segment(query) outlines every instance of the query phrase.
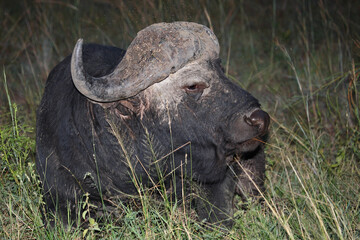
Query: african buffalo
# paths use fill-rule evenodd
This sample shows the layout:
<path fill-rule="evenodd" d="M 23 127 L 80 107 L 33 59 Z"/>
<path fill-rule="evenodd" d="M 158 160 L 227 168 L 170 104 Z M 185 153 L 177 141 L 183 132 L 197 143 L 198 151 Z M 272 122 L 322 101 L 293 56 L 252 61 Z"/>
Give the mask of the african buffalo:
<path fill-rule="evenodd" d="M 48 78 L 42 100 L 37 113 L 37 169 L 43 185 L 43 192 L 47 211 L 57 212 L 63 219 L 69 215 L 73 218 L 78 204 L 86 192 L 92 202 L 110 204 L 112 198 L 123 199 L 138 194 L 139 186 L 143 189 L 150 188 L 162 182 L 171 196 L 178 200 L 191 190 L 182 190 L 184 180 L 196 183 L 202 193 L 193 202 L 200 219 L 206 219 L 210 222 L 222 222 L 226 225 L 231 225 L 234 195 L 238 194 L 242 196 L 255 195 L 263 186 L 265 167 L 265 159 L 262 141 L 267 132 L 270 120 L 268 114 L 260 109 L 260 105 L 256 99 L 225 76 L 219 60 L 219 43 L 213 32 L 205 26 L 187 22 L 153 24 L 139 32 L 126 51 L 115 47 L 83 43 L 82 39 L 78 41 L 71 56 L 66 58 L 52 70 Z"/>

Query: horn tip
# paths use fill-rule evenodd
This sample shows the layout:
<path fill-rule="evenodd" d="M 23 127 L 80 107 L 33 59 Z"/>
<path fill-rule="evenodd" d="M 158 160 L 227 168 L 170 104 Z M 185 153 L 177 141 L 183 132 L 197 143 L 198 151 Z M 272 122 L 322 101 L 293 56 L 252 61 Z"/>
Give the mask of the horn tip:
<path fill-rule="evenodd" d="M 80 46 L 80 48 L 83 44 L 83 38 L 80 38 L 77 40 L 76 47 Z"/>

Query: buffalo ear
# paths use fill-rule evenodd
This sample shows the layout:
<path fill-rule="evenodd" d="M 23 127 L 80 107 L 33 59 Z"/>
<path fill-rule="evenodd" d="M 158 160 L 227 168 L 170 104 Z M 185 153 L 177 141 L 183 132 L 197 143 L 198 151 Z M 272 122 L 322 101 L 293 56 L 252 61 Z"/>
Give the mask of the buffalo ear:
<path fill-rule="evenodd" d="M 110 102 L 128 98 L 134 96 L 151 85 L 164 79 L 181 68 L 189 62 L 201 58 L 206 59 L 214 59 L 218 58 L 219 52 L 219 45 L 217 39 L 211 30 L 203 25 L 187 22 L 176 22 L 172 23 L 164 23 L 154 24 L 146 28 L 139 32 L 128 48 L 122 60 L 116 67 L 112 73 L 102 77 L 94 77 L 89 75 L 84 69 L 82 57 L 82 52 L 83 40 L 79 39 L 73 51 L 71 62 L 71 73 L 74 84 L 79 91 L 88 98 L 94 101 L 101 102 Z"/>

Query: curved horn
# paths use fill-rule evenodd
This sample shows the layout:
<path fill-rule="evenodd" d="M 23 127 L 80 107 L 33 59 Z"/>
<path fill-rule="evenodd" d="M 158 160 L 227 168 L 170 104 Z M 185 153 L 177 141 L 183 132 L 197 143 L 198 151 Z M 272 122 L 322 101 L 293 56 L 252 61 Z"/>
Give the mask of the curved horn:
<path fill-rule="evenodd" d="M 71 62 L 71 73 L 73 81 L 76 87 L 82 94 L 91 99 L 100 102 L 110 102 L 128 98 L 137 94 L 151 85 L 164 79 L 181 68 L 189 62 L 200 58 L 209 59 L 213 59 L 218 58 L 219 52 L 219 45 L 216 37 L 210 29 L 200 24 L 185 22 L 177 22 L 173 23 L 164 23 L 154 24 L 140 31 L 130 45 L 124 57 L 111 74 L 101 77 L 91 77 L 84 69 L 82 57 L 82 50 L 83 40 L 79 39 L 73 51 Z"/>

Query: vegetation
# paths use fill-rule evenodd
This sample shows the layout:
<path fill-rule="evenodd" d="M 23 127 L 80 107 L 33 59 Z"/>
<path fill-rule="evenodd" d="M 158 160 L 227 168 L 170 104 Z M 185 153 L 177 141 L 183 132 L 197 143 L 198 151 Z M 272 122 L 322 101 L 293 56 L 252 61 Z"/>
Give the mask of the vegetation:
<path fill-rule="evenodd" d="M 11 239 L 130 239 L 134 238 L 165 239 L 360 239 L 360 108 L 359 80 L 360 54 L 360 1 L 348 1 L 300 0 L 296 1 L 276 0 L 271 1 L 215 0 L 176 1 L 146 0 L 131 1 L 126 0 L 62 1 L 43 0 L 31 1 L 1 1 L 0 54 L 1 80 L 0 99 L 0 238 Z M 44 226 L 41 215 L 43 205 L 38 177 L 35 168 L 35 116 L 47 76 L 53 67 L 72 51 L 77 39 L 81 37 L 87 42 L 93 42 L 126 48 L 138 31 L 155 22 L 180 20 L 197 22 L 211 27 L 219 38 L 223 63 L 229 77 L 256 96 L 270 114 L 272 119 L 271 131 L 267 145 L 267 167 L 266 190 L 263 194 L 264 201 L 260 204 L 252 202 L 243 203 L 239 200 L 236 204 L 235 225 L 229 232 L 215 226 L 205 227 L 197 222 L 192 212 L 170 204 L 166 201 L 154 203 L 149 194 L 142 195 L 139 208 L 118 205 L 122 216 L 110 216 L 101 223 L 90 217 L 86 218 L 90 206 L 85 197 L 82 214 L 88 221 L 88 225 L 70 228 L 56 221 L 54 228 Z"/>

